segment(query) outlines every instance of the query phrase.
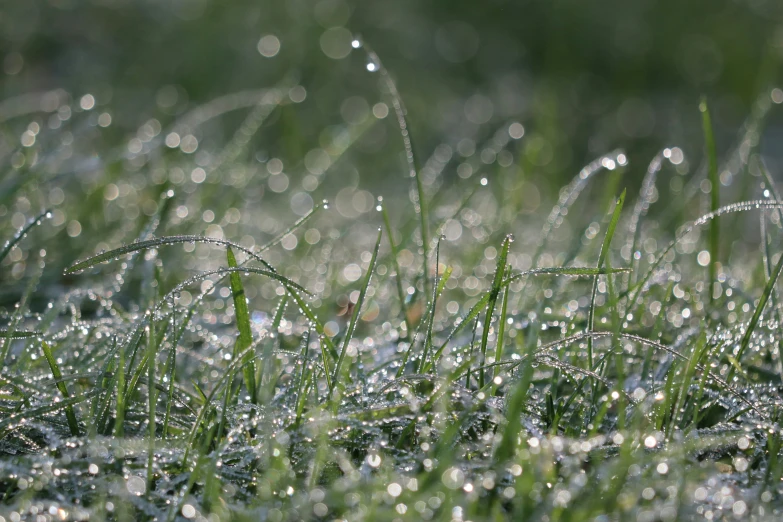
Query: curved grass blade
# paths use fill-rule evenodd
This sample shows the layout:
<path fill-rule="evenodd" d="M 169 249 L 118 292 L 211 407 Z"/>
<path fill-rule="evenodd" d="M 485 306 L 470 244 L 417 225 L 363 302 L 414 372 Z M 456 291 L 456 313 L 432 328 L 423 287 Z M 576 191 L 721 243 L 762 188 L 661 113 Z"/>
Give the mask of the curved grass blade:
<path fill-rule="evenodd" d="M 749 407 L 763 418 L 768 418 L 768 415 L 761 410 L 738 391 L 731 385 L 729 380 L 721 377 L 710 371 L 708 366 L 698 364 L 694 367 L 701 372 L 707 372 L 710 379 L 719 384 L 721 388 Z M 688 361 L 688 357 L 684 356 L 676 350 L 662 343 L 641 336 L 621 332 L 619 336 L 623 339 L 639 342 L 663 351 L 683 361 Z M 593 335 L 600 333 L 607 335 L 614 335 L 614 332 L 593 332 Z"/>
<path fill-rule="evenodd" d="M 43 353 L 48 363 L 55 381 L 58 389 L 65 399 L 68 399 L 70 396 L 65 383 L 62 379 L 62 374 L 55 358 L 48 343 L 42 341 L 41 345 Z M 76 416 L 72 405 L 68 404 L 65 408 L 66 416 L 70 431 L 72 436 L 79 436 L 80 433 Z"/>
<path fill-rule="evenodd" d="M 772 274 L 767 283 L 757 306 L 741 340 L 740 347 L 735 357 L 736 361 L 740 361 L 742 356 L 747 349 L 749 345 L 753 332 L 757 326 L 762 313 L 774 289 L 775 285 L 783 270 L 783 254 L 776 265 Z M 733 379 L 735 371 L 734 365 L 730 365 L 726 379 L 729 383 Z"/>
<path fill-rule="evenodd" d="M 17 231 L 13 238 L 6 242 L 0 254 L 0 264 L 10 252 L 21 240 L 25 238 L 32 228 L 41 224 L 46 219 L 51 218 L 51 212 L 47 209 L 30 221 L 27 224 Z"/>
<path fill-rule="evenodd" d="M 94 389 L 78 396 L 72 396 L 58 402 L 48 403 L 44 405 L 24 410 L 0 419 L 0 430 L 13 429 L 13 425 L 26 419 L 36 418 L 51 413 L 66 409 L 80 403 L 85 402 L 101 392 L 101 389 Z M 0 439 L 2 439 L 2 434 L 0 434 Z"/>
<path fill-rule="evenodd" d="M 201 280 L 214 275 L 225 275 L 235 273 L 257 274 L 266 276 L 279 282 L 290 291 L 299 291 L 311 296 L 311 293 L 301 286 L 276 272 L 256 267 L 238 266 L 236 267 L 224 267 L 212 270 L 202 272 L 180 283 L 171 290 L 156 306 L 156 310 L 160 309 L 166 301 L 187 287 Z"/>
<path fill-rule="evenodd" d="M 406 117 L 406 110 L 396 86 L 396 84 L 376 53 L 366 44 L 366 43 L 361 42 L 368 56 L 377 69 L 390 94 L 397 121 L 403 141 L 410 177 L 415 179 L 415 186 L 418 203 L 414 206 L 420 218 L 420 230 L 423 249 L 423 274 L 425 295 L 430 295 L 428 274 L 429 270 L 428 264 L 429 256 L 429 238 L 428 211 L 421 173 L 417 165 Z"/>
<path fill-rule="evenodd" d="M 135 242 L 88 258 L 77 262 L 65 270 L 65 274 L 75 274 L 98 264 L 114 260 L 124 255 L 134 253 L 142 250 L 177 244 L 190 243 L 202 243 L 211 244 L 233 248 L 244 253 L 262 264 L 270 270 L 274 272 L 274 268 L 254 252 L 230 241 L 202 236 L 194 235 L 179 235 L 177 236 L 167 236 Z"/>
<path fill-rule="evenodd" d="M 658 256 L 649 268 L 642 279 L 632 288 L 625 295 L 629 295 L 628 310 L 632 310 L 635 306 L 638 299 L 646 288 L 648 282 L 658 267 L 669 252 L 686 236 L 693 230 L 698 227 L 708 223 L 718 217 L 733 213 L 745 212 L 753 210 L 764 210 L 783 209 L 783 201 L 773 200 L 750 200 L 727 205 L 709 213 L 703 215 L 681 228 L 680 232 Z"/>
<path fill-rule="evenodd" d="M 373 252 L 362 286 L 359 296 L 353 310 L 352 316 L 344 337 L 342 346 L 334 369 L 333 376 L 329 393 L 331 399 L 334 388 L 340 379 L 342 366 L 348 346 L 353 336 L 365 297 L 374 271 L 382 237 L 382 229 L 379 227 L 376 243 Z"/>
<path fill-rule="evenodd" d="M 543 226 L 539 237 L 537 250 L 533 258 L 533 266 L 537 264 L 549 238 L 550 233 L 561 225 L 564 217 L 586 186 L 589 180 L 597 173 L 604 169 L 613 170 L 619 164 L 625 164 L 621 159 L 625 157 L 622 150 L 617 150 L 602 156 L 582 168 L 578 175 L 565 187 L 560 192 L 560 196 L 557 203 L 553 208 Z"/>
<path fill-rule="evenodd" d="M 230 283 L 235 312 L 237 327 L 239 334 L 238 338 L 234 346 L 234 357 L 245 351 L 252 343 L 252 334 L 250 320 L 250 316 L 247 304 L 247 300 L 240 276 L 238 272 L 235 271 L 230 273 Z M 243 371 L 246 388 L 251 399 L 251 403 L 256 404 L 256 398 L 255 367 L 250 357 L 243 367 Z M 237 262 L 231 247 L 226 249 L 228 268 L 237 268 Z"/>

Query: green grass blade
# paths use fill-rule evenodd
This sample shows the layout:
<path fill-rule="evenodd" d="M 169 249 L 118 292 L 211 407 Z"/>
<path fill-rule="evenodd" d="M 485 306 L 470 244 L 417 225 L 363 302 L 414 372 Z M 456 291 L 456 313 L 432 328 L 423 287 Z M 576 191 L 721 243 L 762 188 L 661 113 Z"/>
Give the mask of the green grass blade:
<path fill-rule="evenodd" d="M 177 330 L 176 325 L 176 317 L 173 309 L 170 318 L 171 323 L 170 326 L 172 332 L 172 336 L 170 340 L 170 347 L 165 370 L 168 382 L 166 409 L 162 431 L 163 439 L 168 436 L 171 413 L 171 407 L 174 395 L 174 384 L 176 373 L 176 354 L 179 341 L 184 330 L 184 323 L 182 330 Z"/>
<path fill-rule="evenodd" d="M 400 302 L 401 312 L 406 330 L 407 337 L 412 340 L 412 329 L 408 317 L 406 298 L 406 294 L 403 288 L 402 277 L 398 259 L 399 253 L 398 248 L 395 242 L 393 233 L 388 213 L 386 209 L 385 205 L 381 205 L 381 209 L 384 225 L 389 243 L 390 247 L 392 262 L 396 274 L 395 279 L 398 298 Z"/>
<path fill-rule="evenodd" d="M 521 422 L 522 413 L 527 397 L 530 382 L 533 375 L 533 365 L 529 363 L 521 367 L 521 376 L 516 384 L 510 393 L 504 425 L 499 427 L 498 431 L 502 436 L 501 440 L 497 447 L 493 456 L 493 461 L 498 465 L 502 465 L 514 456 L 517 448 L 517 440 L 522 427 Z"/>
<path fill-rule="evenodd" d="M 618 223 L 625 199 L 626 191 L 624 190 L 616 202 L 604 240 L 602 244 L 597 265 L 598 270 L 604 266 L 609 250 L 612 239 Z M 588 331 L 593 331 L 594 327 L 595 311 L 595 304 L 598 288 L 598 275 L 594 280 L 591 295 L 590 306 L 588 310 Z M 587 363 L 589 368 L 593 368 L 593 358 L 592 337 L 588 337 L 587 346 Z"/>
<path fill-rule="evenodd" d="M 134 242 L 103 253 L 98 254 L 81 261 L 76 262 L 65 270 L 65 274 L 75 274 L 99 264 L 115 260 L 125 255 L 149 249 L 172 245 L 190 243 L 204 243 L 233 248 L 249 256 L 253 259 L 261 263 L 269 270 L 274 272 L 274 268 L 254 252 L 230 241 L 202 236 L 194 235 L 180 235 L 176 236 L 168 236 Z"/>
<path fill-rule="evenodd" d="M 404 145 L 406 159 L 408 166 L 409 176 L 415 180 L 415 185 L 417 200 L 415 207 L 420 219 L 419 223 L 423 250 L 423 265 L 424 295 L 430 295 L 429 286 L 429 268 L 428 264 L 429 256 L 429 220 L 427 202 L 420 170 L 417 166 L 408 123 L 405 115 L 406 111 L 401 97 L 394 81 L 388 71 L 384 66 L 379 57 L 366 43 L 361 42 L 370 59 L 376 66 L 382 80 L 385 84 L 391 97 L 393 106 Z"/>
<path fill-rule="evenodd" d="M 322 209 L 328 208 L 328 200 L 323 200 L 320 204 L 316 205 L 305 215 L 293 223 L 293 224 L 270 241 L 256 250 L 257 254 L 263 252 L 279 244 L 284 238 L 298 229 L 307 222 Z"/>
<path fill-rule="evenodd" d="M 13 340 L 18 339 L 26 339 L 38 337 L 44 334 L 40 332 L 34 331 L 24 331 L 12 330 L 0 329 L 0 337 Z"/>
<path fill-rule="evenodd" d="M 41 344 L 43 353 L 48 363 L 57 387 L 66 400 L 70 397 L 66 384 L 62 380 L 62 375 L 57 362 L 48 344 L 43 340 Z M 72 436 L 79 436 L 80 432 L 77 419 L 72 405 L 66 405 L 65 410 L 68 424 Z"/>
<path fill-rule="evenodd" d="M 617 165 L 624 152 L 617 150 L 600 157 L 585 165 L 569 184 L 560 191 L 560 196 L 557 203 L 552 209 L 542 228 L 538 241 L 538 246 L 533 259 L 533 267 L 537 264 L 548 242 L 549 237 L 553 230 L 559 227 L 563 218 L 585 188 L 592 177 L 612 164 Z"/>
<path fill-rule="evenodd" d="M 7 241 L 0 253 L 0 264 L 10 252 L 20 241 L 26 237 L 30 230 L 39 225 L 46 219 L 51 218 L 51 211 L 46 210 L 31 220 L 24 226 L 20 229 L 17 232 L 9 241 Z"/>
<path fill-rule="evenodd" d="M 382 229 L 379 228 L 376 242 L 370 262 L 364 278 L 363 284 L 352 314 L 351 319 L 345 334 L 340 352 L 334 370 L 329 394 L 331 399 L 335 386 L 340 380 L 342 366 L 348 346 L 353 336 L 365 297 L 374 271 L 382 237 Z"/>
<path fill-rule="evenodd" d="M 508 306 L 509 290 L 506 286 L 504 290 L 500 316 L 498 324 L 498 331 L 496 348 L 494 362 L 498 363 L 500 362 L 503 354 L 503 348 L 506 324 L 507 320 L 506 321 Z M 494 374 L 496 377 L 500 369 L 497 365 L 495 368 Z"/>
<path fill-rule="evenodd" d="M 708 176 L 711 186 L 711 211 L 714 212 L 718 210 L 720 206 L 719 192 L 720 188 L 716 151 L 712 122 L 706 98 L 702 97 L 699 107 L 702 117 L 702 123 L 706 153 L 708 161 Z M 710 256 L 708 290 L 710 303 L 714 300 L 713 291 L 713 286 L 716 280 L 718 270 L 720 241 L 719 220 L 712 220 L 710 225 L 709 244 L 709 250 Z"/>
<path fill-rule="evenodd" d="M 268 369 L 268 367 L 273 368 L 275 360 L 272 356 L 273 346 L 276 343 L 279 347 L 282 340 L 281 334 L 279 330 L 287 307 L 289 297 L 288 293 L 284 293 L 281 298 L 275 310 L 270 329 L 272 340 L 266 344 L 256 370 L 256 385 L 257 393 L 261 402 L 265 402 L 269 396 L 273 394 L 275 384 L 273 379 L 270 379 L 271 390 L 264 390 L 263 386 L 264 376 Z"/>
<path fill-rule="evenodd" d="M 100 389 L 93 389 L 81 395 L 75 396 L 71 396 L 59 402 L 48 403 L 37 407 L 25 409 L 0 419 L 0 430 L 5 430 L 14 426 L 15 424 L 23 422 L 27 419 L 33 419 L 51 413 L 70 408 L 77 404 L 87 401 L 99 393 Z M 0 440 L 4 437 L 0 432 Z"/>
<path fill-rule="evenodd" d="M 324 325 L 317 317 L 309 305 L 304 300 L 293 288 L 287 286 L 288 293 L 296 302 L 299 308 L 305 316 L 312 324 L 323 341 L 327 350 L 333 361 L 337 361 L 338 355 L 335 345 L 326 333 Z"/>
<path fill-rule="evenodd" d="M 742 338 L 739 349 L 735 357 L 737 361 L 741 361 L 742 356 L 748 347 L 753 333 L 758 324 L 762 313 L 774 289 L 775 285 L 783 270 L 783 254 L 782 254 L 775 267 L 771 277 L 769 279 L 759 300 L 759 302 L 754 312 Z M 731 382 L 735 372 L 735 368 L 730 365 L 726 379 L 727 382 Z"/>
<path fill-rule="evenodd" d="M 498 296 L 503 286 L 504 275 L 507 263 L 507 259 L 510 245 L 513 240 L 512 236 L 507 236 L 502 243 L 494 276 L 492 286 L 490 290 L 480 346 L 481 368 L 479 375 L 479 388 L 483 388 L 485 384 L 485 374 L 484 367 L 488 342 L 490 327 Z"/>
<path fill-rule="evenodd" d="M 230 283 L 235 311 L 236 322 L 239 335 L 234 347 L 234 356 L 236 357 L 247 349 L 252 343 L 252 333 L 246 295 L 238 272 L 232 272 L 230 275 Z M 252 404 L 256 404 L 255 366 L 253 363 L 253 359 L 249 357 L 247 363 L 243 368 L 245 384 Z M 226 251 L 227 255 L 227 261 L 229 268 L 237 268 L 237 262 L 231 247 L 228 247 Z"/>
<path fill-rule="evenodd" d="M 40 280 L 43 270 L 43 264 L 41 264 L 32 277 L 30 277 L 26 285 L 23 293 L 15 308 L 9 324 L 2 339 L 3 343 L 0 347 L 0 367 L 4 364 L 9 354 L 12 342 L 11 341 L 16 338 L 23 338 L 27 335 L 17 335 L 16 328 L 22 321 L 29 309 L 29 303 L 34 292 Z"/>
<path fill-rule="evenodd" d="M 120 343 L 118 347 L 118 356 L 117 377 L 116 381 L 117 387 L 116 405 L 114 433 L 115 437 L 121 438 L 124 434 L 124 422 L 127 400 L 125 378 L 125 348 L 124 343 Z"/>
<path fill-rule="evenodd" d="M 161 309 L 166 302 L 173 298 L 183 290 L 193 284 L 214 275 L 223 276 L 235 273 L 242 274 L 257 274 L 265 276 L 275 280 L 282 284 L 290 292 L 294 292 L 298 291 L 309 295 L 313 295 L 300 285 L 285 277 L 275 272 L 260 268 L 244 266 L 237 266 L 235 267 L 225 267 L 213 270 L 204 271 L 178 284 L 161 299 L 156 306 L 155 311 Z"/>
<path fill-rule="evenodd" d="M 304 409 L 305 396 L 307 372 L 311 329 L 308 328 L 305 334 L 304 339 L 303 353 L 301 361 L 302 369 L 297 387 L 296 416 L 295 425 L 299 425 L 301 421 L 301 416 Z"/>
<path fill-rule="evenodd" d="M 751 211 L 783 209 L 783 202 L 767 200 L 748 200 L 726 205 L 712 212 L 703 215 L 691 222 L 680 227 L 678 234 L 656 258 L 640 281 L 627 292 L 629 296 L 627 309 L 631 310 L 636 306 L 636 302 L 646 289 L 648 283 L 668 253 L 693 230 L 727 214 L 742 213 Z"/>
<path fill-rule="evenodd" d="M 424 347 L 419 365 L 420 372 L 427 360 L 432 344 L 432 333 L 437 303 L 439 297 L 451 272 L 450 268 L 444 273 L 444 277 L 439 278 L 437 272 L 438 272 L 440 252 L 440 240 L 436 249 L 436 283 L 427 316 L 427 332 L 425 338 Z M 407 354 L 398 370 L 402 371 L 408 358 Z M 411 342 L 408 353 L 412 350 L 414 343 Z"/>
<path fill-rule="evenodd" d="M 510 276 L 504 281 L 503 286 L 507 286 L 512 283 L 522 278 L 530 276 L 555 275 L 577 277 L 592 277 L 600 275 L 626 273 L 630 271 L 630 268 L 587 267 L 549 267 L 545 268 L 539 268 L 523 271 Z"/>
<path fill-rule="evenodd" d="M 620 273 L 627 272 L 629 269 L 621 268 L 616 269 L 596 268 L 592 267 L 588 268 L 576 267 L 551 267 L 549 268 L 541 268 L 524 271 L 505 278 L 501 286 L 503 288 L 524 277 L 542 275 L 560 275 L 577 277 L 594 276 L 612 273 Z M 432 366 L 438 359 L 450 341 L 469 323 L 475 319 L 487 305 L 491 294 L 487 293 L 469 310 L 453 328 L 449 333 L 446 339 L 436 351 L 433 355 L 431 362 L 427 364 L 422 368 L 421 373 L 427 373 Z"/>
<path fill-rule="evenodd" d="M 151 490 L 153 475 L 153 470 L 155 450 L 156 420 L 157 393 L 156 380 L 157 339 L 155 333 L 155 324 L 154 317 L 150 317 L 147 339 L 148 379 L 148 434 L 149 438 L 148 445 L 147 478 L 147 488 Z"/>
<path fill-rule="evenodd" d="M 195 437 L 205 417 L 211 406 L 215 396 L 221 389 L 226 382 L 233 380 L 233 375 L 244 366 L 248 363 L 246 355 L 255 360 L 254 347 L 250 346 L 230 363 L 222 374 L 215 383 L 209 395 L 204 395 L 204 402 L 194 422 L 189 431 L 186 439 L 185 450 L 182 460 L 183 466 L 187 466 L 189 455 L 194 446 Z"/>

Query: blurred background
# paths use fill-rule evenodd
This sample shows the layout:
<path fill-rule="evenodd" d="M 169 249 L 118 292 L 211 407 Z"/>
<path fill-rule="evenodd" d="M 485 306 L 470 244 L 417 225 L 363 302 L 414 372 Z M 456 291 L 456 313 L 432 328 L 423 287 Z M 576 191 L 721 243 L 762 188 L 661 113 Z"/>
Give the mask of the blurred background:
<path fill-rule="evenodd" d="M 6 236 L 43 208 L 56 209 L 43 239 L 58 246 L 57 269 L 87 254 L 141 237 L 162 206 L 160 196 L 172 188 L 176 194 L 166 233 L 197 233 L 233 239 L 251 247 L 273 237 L 323 199 L 331 200 L 330 225 L 282 243 L 287 251 L 310 247 L 343 237 L 365 254 L 381 218 L 374 214 L 377 197 L 383 196 L 403 247 L 417 255 L 408 172 L 390 91 L 359 38 L 376 52 L 396 84 L 404 104 L 427 198 L 433 200 L 433 221 L 455 246 L 459 239 L 498 244 L 498 234 L 540 228 L 559 191 L 586 163 L 619 147 L 627 154 L 623 185 L 636 192 L 651 158 L 666 146 L 674 167 L 663 186 L 681 202 L 669 218 L 675 223 L 693 196 L 703 209 L 709 193 L 696 174 L 704 156 L 699 101 L 703 94 L 710 104 L 720 160 L 729 160 L 755 111 L 768 115 L 760 146 L 774 175 L 781 152 L 781 114 L 768 108 L 783 101 L 783 91 L 777 88 L 779 60 L 783 57 L 783 5 L 774 0 L 505 1 L 323 0 L 230 1 L 188 0 L 4 1 L 0 7 L 0 166 L 0 212 Z M 29 253 L 19 250 L 5 261 L 4 281 L 20 279 L 29 271 Z M 607 196 L 601 184 L 585 202 L 604 212 L 606 199 L 616 195 L 617 181 Z M 757 187 L 731 188 L 734 172 L 727 173 L 724 202 L 751 193 Z M 452 220 L 465 196 L 485 185 L 490 197 L 477 197 Z M 553 242 L 565 249 L 576 235 L 565 225 Z M 523 240 L 514 264 L 522 269 L 532 263 Z M 492 261 L 481 247 L 470 262 Z M 71 284 L 55 269 L 46 271 L 61 284 Z M 348 252 L 331 260 L 348 264 L 353 254 Z"/>
<path fill-rule="evenodd" d="M 361 98 L 370 106 L 382 97 L 375 76 L 366 74 L 364 51 L 351 50 L 352 35 L 360 35 L 376 50 L 399 84 L 419 151 L 426 157 L 438 144 L 467 138 L 478 141 L 508 119 L 520 119 L 536 134 L 532 147 L 542 149 L 538 161 L 545 170 L 570 174 L 586 160 L 617 146 L 650 151 L 700 135 L 697 107 L 699 95 L 708 95 L 720 134 L 733 134 L 750 111 L 751 102 L 776 78 L 775 66 L 783 50 L 781 3 L 770 0 L 696 1 L 653 0 L 589 2 L 575 1 L 384 1 L 308 0 L 215 2 L 208 0 L 53 0 L 4 3 L 0 10 L 0 43 L 3 54 L 3 98 L 60 87 L 73 96 L 93 93 L 97 107 L 113 107 L 113 124 L 135 129 L 152 116 L 164 123 L 185 108 L 240 90 L 274 86 L 288 77 L 306 87 L 310 98 L 292 114 L 286 132 L 295 133 L 301 148 L 315 144 L 326 127 L 354 121 L 364 105 L 351 97 Z M 385 138 L 375 136 L 371 154 L 388 149 Z"/>

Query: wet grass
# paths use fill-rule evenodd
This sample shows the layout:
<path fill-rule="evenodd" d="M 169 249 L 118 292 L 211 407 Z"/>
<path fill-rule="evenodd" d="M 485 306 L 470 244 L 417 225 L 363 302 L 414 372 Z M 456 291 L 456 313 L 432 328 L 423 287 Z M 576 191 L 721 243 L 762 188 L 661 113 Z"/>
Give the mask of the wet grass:
<path fill-rule="evenodd" d="M 249 199 L 261 185 L 274 187 L 283 166 L 267 158 L 258 169 L 249 150 L 253 138 L 283 104 L 281 95 L 258 96 L 250 106 L 234 102 L 224 109 L 250 111 L 236 134 L 198 159 L 159 140 L 75 184 L 35 166 L 47 143 L 3 155 L 4 166 L 36 180 L 7 187 L 5 212 L 31 219 L 0 227 L 8 242 L 0 253 L 5 298 L 14 304 L 3 314 L 0 389 L 0 491 L 3 520 L 71 519 L 76 520 L 580 520 L 777 519 L 783 506 L 780 451 L 781 329 L 777 284 L 783 265 L 780 247 L 781 207 L 774 179 L 755 149 L 719 164 L 706 105 L 702 105 L 708 169 L 693 169 L 676 148 L 663 149 L 644 170 L 616 150 L 588 163 L 560 193 L 550 212 L 530 213 L 502 184 L 526 162 L 523 136 L 506 121 L 482 148 L 459 162 L 485 165 L 474 178 L 432 188 L 458 162 L 450 156 L 438 168 L 418 166 L 400 94 L 377 56 L 367 52 L 395 114 L 410 179 L 400 175 L 401 190 L 379 201 L 351 203 L 361 218 L 341 216 L 314 189 L 278 189 L 261 204 Z M 717 172 L 751 177 L 752 199 L 719 206 Z M 704 201 L 690 205 L 687 192 L 659 182 L 661 174 L 711 186 Z M 349 156 L 354 137 L 343 136 L 340 145 L 317 150 L 333 169 Z M 38 216 L 34 211 L 44 187 L 65 193 L 61 205 Z M 679 201 L 684 221 L 667 228 L 660 200 Z M 221 111 L 214 101 L 195 118 L 188 133 Z M 749 128 L 759 131 L 770 103 L 765 93 Z M 728 235 L 734 230 L 760 230 L 761 246 L 751 234 Z M 512 160 L 503 166 L 496 159 L 505 150 Z M 98 208 L 80 200 L 83 188 Z"/>

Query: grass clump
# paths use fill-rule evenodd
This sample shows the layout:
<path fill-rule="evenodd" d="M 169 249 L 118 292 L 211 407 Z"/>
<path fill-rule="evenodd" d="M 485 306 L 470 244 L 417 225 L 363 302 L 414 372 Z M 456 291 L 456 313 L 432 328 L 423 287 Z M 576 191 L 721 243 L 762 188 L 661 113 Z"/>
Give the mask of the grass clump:
<path fill-rule="evenodd" d="M 531 215 L 495 186 L 526 161 L 517 122 L 504 123 L 486 148 L 462 159 L 493 166 L 495 175 L 442 187 L 440 203 L 427 189 L 454 164 L 449 157 L 439 171 L 417 166 L 402 98 L 376 54 L 368 50 L 371 66 L 382 78 L 403 138 L 405 163 L 414 182 L 411 205 L 352 191 L 350 202 L 363 216 L 348 220 L 341 195 L 335 212 L 304 189 L 292 195 L 280 184 L 282 160 L 268 157 L 261 175 L 248 149 L 274 112 L 284 110 L 280 97 L 231 106 L 251 113 L 227 142 L 203 140 L 211 153 L 196 157 L 155 144 L 134 154 L 133 163 L 107 162 L 103 176 L 83 181 L 110 212 L 136 214 L 140 222 L 121 228 L 93 223 L 92 233 L 75 233 L 95 221 L 70 186 L 62 207 L 72 221 L 47 224 L 48 211 L 20 227 L 2 226 L 8 242 L 0 255 L 0 265 L 24 284 L 4 280 L 13 311 L 4 313 L 0 415 L 0 494 L 12 520 L 33 519 L 41 513 L 72 520 L 364 520 L 674 520 L 698 517 L 775 519 L 782 508 L 780 459 L 781 313 L 775 290 L 783 262 L 773 256 L 780 239 L 763 236 L 760 250 L 741 232 L 751 225 L 779 231 L 782 202 L 767 194 L 719 207 L 716 151 L 706 104 L 702 108 L 709 166 L 706 179 L 667 149 L 656 155 L 639 187 L 630 176 L 637 167 L 619 150 L 590 161 L 560 193 L 549 213 Z M 671 170 L 694 183 L 713 182 L 707 213 L 686 203 L 687 193 L 656 182 Z M 764 158 L 752 150 L 734 174 L 759 180 Z M 263 181 L 287 206 L 270 197 L 268 210 L 248 200 Z M 677 225 L 664 227 L 668 214 L 658 209 L 664 199 L 681 202 Z M 352 150 L 345 135 L 341 146 L 321 151 L 331 167 Z M 21 186 L 12 197 L 28 210 L 39 188 Z M 213 101 L 189 127 L 194 134 L 217 111 Z M 30 167 L 42 186 L 62 182 Z M 512 160 L 501 166 L 496 159 L 504 150 Z M 744 247 L 726 256 L 730 240 Z M 136 183 L 126 187 L 115 169 Z M 722 240 L 725 263 L 717 263 Z"/>

